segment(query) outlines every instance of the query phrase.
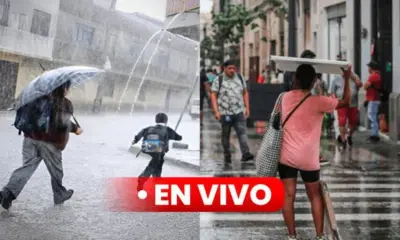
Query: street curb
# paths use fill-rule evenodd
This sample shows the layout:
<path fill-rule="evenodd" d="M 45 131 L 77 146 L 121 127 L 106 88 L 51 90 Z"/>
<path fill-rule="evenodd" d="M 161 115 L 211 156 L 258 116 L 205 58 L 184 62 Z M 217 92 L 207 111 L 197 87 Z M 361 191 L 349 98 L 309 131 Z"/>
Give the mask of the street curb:
<path fill-rule="evenodd" d="M 174 165 L 186 168 L 196 171 L 200 172 L 200 165 L 193 164 L 176 158 L 171 157 L 166 155 L 164 158 L 164 160 Z M 132 146 L 127 150 L 130 152 L 135 155 L 140 151 L 140 148 L 137 146 Z"/>

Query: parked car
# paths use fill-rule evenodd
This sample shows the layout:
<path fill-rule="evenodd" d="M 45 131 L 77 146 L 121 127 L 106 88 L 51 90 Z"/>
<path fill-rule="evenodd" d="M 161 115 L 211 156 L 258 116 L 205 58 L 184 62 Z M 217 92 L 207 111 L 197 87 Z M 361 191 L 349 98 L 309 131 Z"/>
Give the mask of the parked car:
<path fill-rule="evenodd" d="M 193 118 L 191 119 L 196 119 L 200 117 L 200 99 L 194 99 L 191 104 L 190 106 L 189 113 L 189 115 Z"/>

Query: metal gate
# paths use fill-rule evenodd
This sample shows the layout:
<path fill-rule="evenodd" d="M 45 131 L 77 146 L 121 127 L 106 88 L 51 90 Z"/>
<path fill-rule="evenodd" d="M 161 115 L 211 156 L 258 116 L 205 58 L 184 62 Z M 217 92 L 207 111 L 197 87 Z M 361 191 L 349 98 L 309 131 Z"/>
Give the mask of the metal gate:
<path fill-rule="evenodd" d="M 18 63 L 1 60 L 0 61 L 0 110 L 5 110 L 9 108 L 13 105 L 15 98 L 16 84 L 18 73 L 19 65 Z"/>
<path fill-rule="evenodd" d="M 268 121 L 272 112 L 275 103 L 280 93 L 282 93 L 284 88 L 284 84 L 264 84 L 250 83 L 248 86 L 249 91 L 250 113 L 250 121 Z"/>
<path fill-rule="evenodd" d="M 383 82 L 383 86 L 386 91 L 392 92 L 392 81 L 393 77 L 392 72 L 392 54 L 393 50 L 392 41 L 392 0 L 373 0 L 372 24 L 372 33 L 373 41 L 375 44 L 375 50 L 373 54 L 373 59 L 378 61 L 381 65 L 381 71 Z"/>

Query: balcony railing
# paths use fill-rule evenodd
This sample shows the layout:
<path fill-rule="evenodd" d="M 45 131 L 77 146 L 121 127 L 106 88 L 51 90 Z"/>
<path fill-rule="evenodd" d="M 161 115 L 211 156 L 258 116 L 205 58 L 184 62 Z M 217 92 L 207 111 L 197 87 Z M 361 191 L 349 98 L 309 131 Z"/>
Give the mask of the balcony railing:
<path fill-rule="evenodd" d="M 52 55 L 54 40 L 53 38 L 45 37 L 40 36 L 29 32 L 16 29 L 11 27 L 7 27 L 0 25 L 0 50 L 31 57 L 47 59 L 52 59 Z"/>
<path fill-rule="evenodd" d="M 71 64 L 75 64 L 93 66 L 102 67 L 104 63 L 103 54 L 101 51 L 93 49 L 92 47 L 83 45 L 76 42 L 66 42 L 56 38 L 54 45 L 53 58 L 57 61 L 68 62 Z M 168 84 L 172 84 L 187 85 L 194 81 L 194 79 L 188 79 L 190 74 L 185 71 L 177 71 L 169 66 L 167 62 L 163 64 L 154 59 L 151 64 L 146 78 L 158 82 L 164 82 Z M 113 72 L 127 76 L 131 73 L 133 65 L 137 58 L 128 53 L 123 55 L 117 54 L 114 56 L 108 56 L 110 60 Z M 136 67 L 133 77 L 140 79 L 145 72 L 147 65 L 146 59 L 142 59 Z M 192 73 L 193 77 L 195 77 L 196 73 Z"/>

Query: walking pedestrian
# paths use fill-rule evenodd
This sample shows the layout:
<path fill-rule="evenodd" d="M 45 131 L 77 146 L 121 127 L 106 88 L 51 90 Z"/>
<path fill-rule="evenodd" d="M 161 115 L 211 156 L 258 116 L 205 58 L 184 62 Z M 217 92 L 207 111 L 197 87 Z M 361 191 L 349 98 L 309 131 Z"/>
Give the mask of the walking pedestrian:
<path fill-rule="evenodd" d="M 17 115 L 15 125 L 22 129 L 31 129 L 29 130 L 22 130 L 24 133 L 24 137 L 22 149 L 23 162 L 23 166 L 15 170 L 12 174 L 8 182 L 0 193 L 0 202 L 3 208 L 8 209 L 12 206 L 12 202 L 16 199 L 43 159 L 50 174 L 53 193 L 54 204 L 58 205 L 63 203 L 71 198 L 74 192 L 72 189 L 67 190 L 62 183 L 63 175 L 62 152 L 65 148 L 68 141 L 70 132 L 80 135 L 83 131 L 77 125 L 70 120 L 73 113 L 73 104 L 65 97 L 69 90 L 71 82 L 69 81 L 53 91 L 49 96 L 45 96 L 31 103 L 22 109 L 17 111 Z M 42 117 L 47 113 L 43 106 L 50 106 L 50 116 L 46 125 L 46 129 L 40 128 L 42 121 L 46 121 L 47 117 Z M 51 99 L 52 105 L 48 104 Z"/>
<path fill-rule="evenodd" d="M 142 152 L 147 154 L 151 156 L 151 159 L 149 163 L 142 173 L 139 176 L 138 184 L 137 189 L 138 191 L 142 190 L 145 183 L 151 176 L 156 177 L 161 177 L 164 160 L 165 153 L 169 152 L 169 140 L 173 140 L 178 141 L 182 140 L 182 136 L 181 136 L 172 129 L 167 126 L 168 120 L 168 116 L 164 113 L 158 113 L 155 117 L 156 125 L 142 129 L 134 138 L 132 145 L 136 144 L 138 142 L 143 138 L 142 148 Z"/>
<path fill-rule="evenodd" d="M 353 143 L 352 136 L 355 131 L 356 131 L 358 123 L 358 96 L 359 90 L 363 85 L 361 81 L 357 75 L 353 74 L 350 77 L 352 81 L 350 81 L 351 96 L 350 97 L 350 103 L 348 107 L 338 109 L 337 111 L 339 130 L 340 132 L 337 138 L 338 143 L 342 145 L 344 149 L 347 147 L 347 143 L 351 147 Z M 337 75 L 333 80 L 330 92 L 335 95 L 338 99 L 342 99 L 343 97 L 345 81 L 342 75 Z M 348 124 L 349 129 L 346 128 L 347 124 Z M 346 139 L 346 133 L 348 134 Z"/>
<path fill-rule="evenodd" d="M 207 102 L 209 107 L 212 108 L 211 101 L 211 86 L 216 78 L 217 76 L 213 71 L 211 68 L 207 70 L 207 73 L 208 81 L 205 83 L 206 87 Z"/>
<path fill-rule="evenodd" d="M 378 62 L 372 61 L 367 64 L 369 73 L 369 77 L 367 81 L 363 86 L 366 91 L 366 99 L 368 119 L 370 120 L 371 124 L 371 136 L 366 140 L 371 143 L 375 143 L 380 141 L 379 132 L 378 115 L 378 111 L 380 103 L 380 94 L 382 81 L 381 76 L 379 69 L 380 68 Z"/>
<path fill-rule="evenodd" d="M 311 65 L 303 64 L 297 68 L 295 75 L 294 89 L 284 94 L 282 101 L 282 121 L 291 116 L 283 128 L 283 133 L 281 149 L 280 162 L 278 168 L 279 175 L 284 185 L 285 191 L 284 205 L 282 211 L 284 220 L 289 234 L 288 239 L 296 239 L 294 204 L 296 193 L 297 176 L 299 171 L 304 183 L 308 197 L 311 204 L 311 209 L 316 231 L 317 239 L 324 239 L 323 229 L 324 207 L 320 184 L 320 164 L 319 160 L 321 128 L 323 118 L 325 113 L 333 112 L 336 109 L 349 106 L 350 94 L 349 80 L 351 72 L 351 67 L 344 73 L 345 83 L 343 98 L 339 100 L 332 97 L 317 95 L 311 96 L 311 90 L 314 85 L 317 75 L 314 68 Z"/>
<path fill-rule="evenodd" d="M 236 72 L 236 67 L 234 61 L 229 60 L 224 63 L 224 71 L 214 82 L 211 88 L 212 94 L 211 93 L 212 104 L 216 119 L 220 121 L 222 130 L 222 134 L 221 139 L 224 152 L 224 159 L 226 163 L 230 163 L 231 161 L 230 141 L 231 129 L 233 127 L 239 140 L 239 142 L 242 154 L 242 161 L 248 161 L 254 159 L 254 155 L 250 153 L 248 142 L 246 119 L 250 116 L 249 99 L 246 83 L 241 75 Z"/>
<path fill-rule="evenodd" d="M 211 85 L 217 76 L 210 67 L 207 71 L 207 72 L 208 81 Z"/>
<path fill-rule="evenodd" d="M 262 70 L 262 73 L 258 76 L 257 81 L 258 84 L 262 84 L 265 83 L 265 77 L 266 73 L 265 75 L 265 70 Z"/>
<path fill-rule="evenodd" d="M 210 91 L 210 87 L 209 80 L 207 76 L 206 70 L 203 67 L 200 72 L 200 125 L 203 126 L 203 119 L 204 111 L 203 113 L 204 103 L 205 98 L 206 100 L 207 95 L 207 91 Z"/>

